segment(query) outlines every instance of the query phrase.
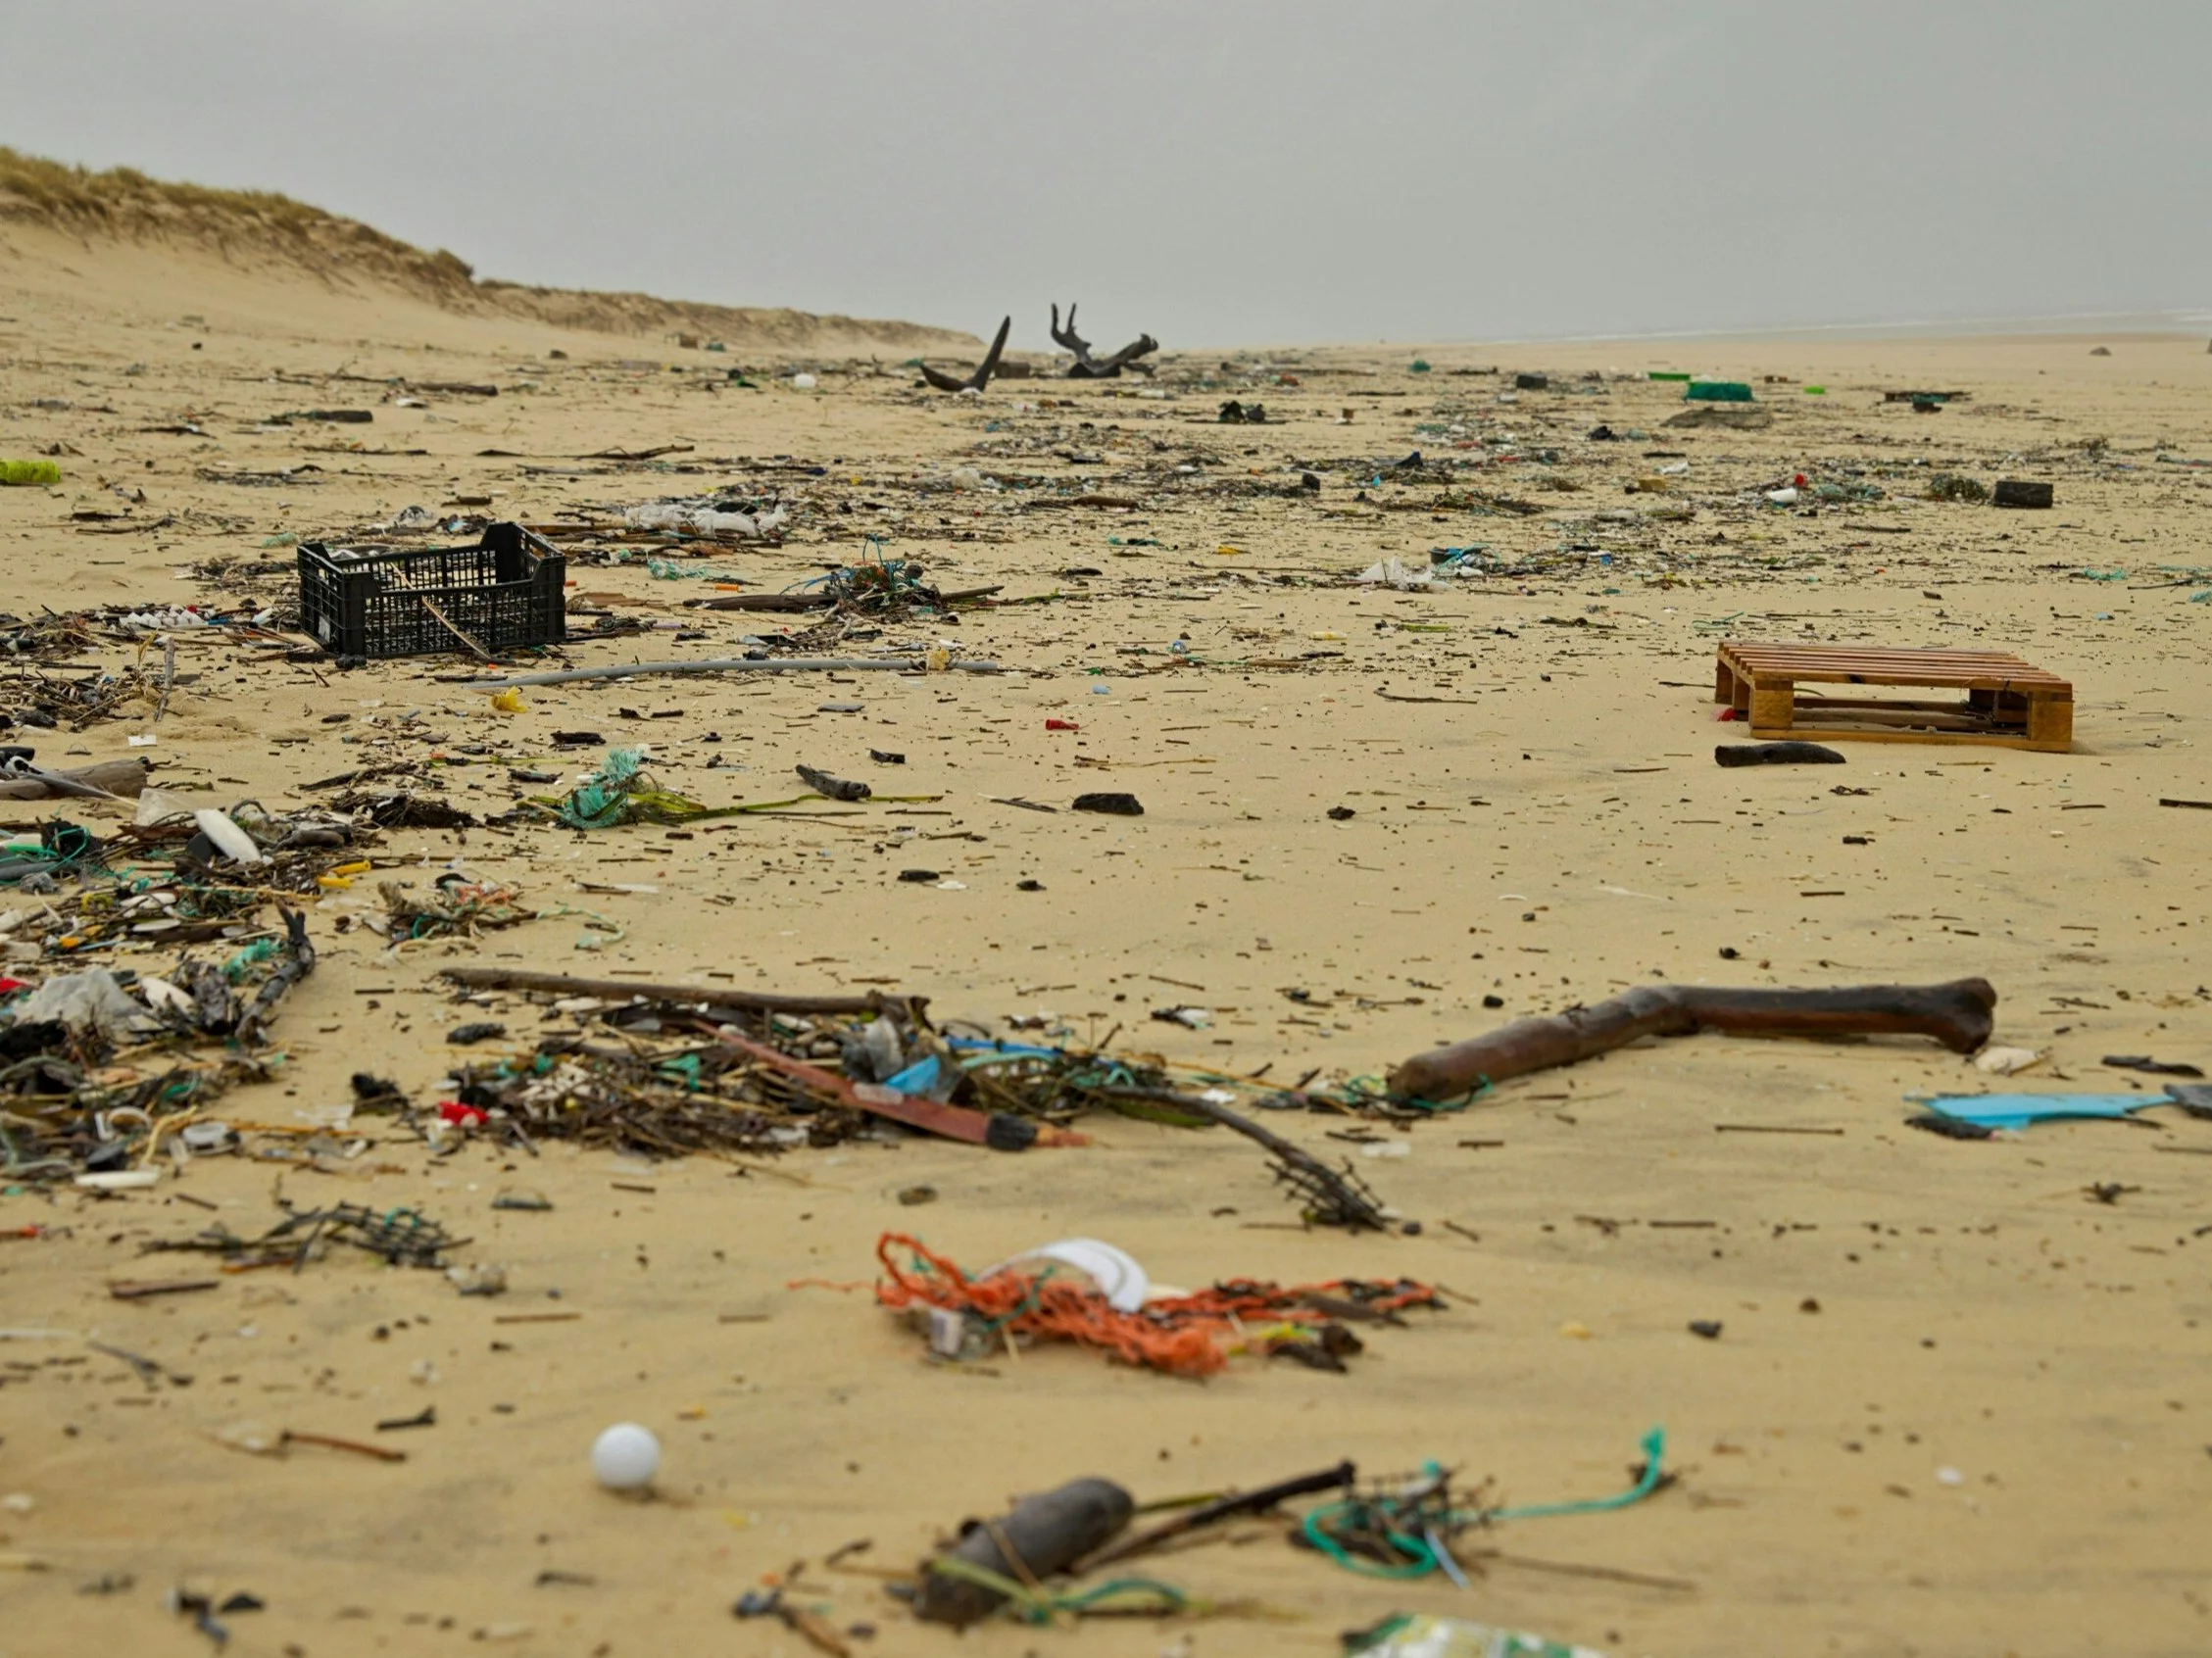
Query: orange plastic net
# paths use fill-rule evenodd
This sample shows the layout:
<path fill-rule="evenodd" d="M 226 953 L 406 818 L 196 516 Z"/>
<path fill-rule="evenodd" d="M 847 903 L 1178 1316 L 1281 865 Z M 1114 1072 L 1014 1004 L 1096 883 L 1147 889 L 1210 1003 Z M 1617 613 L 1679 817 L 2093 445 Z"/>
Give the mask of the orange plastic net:
<path fill-rule="evenodd" d="M 1345 1280 L 1289 1288 L 1249 1280 L 1233 1280 L 1188 1295 L 1155 1299 L 1133 1314 L 1118 1311 L 1081 1275 L 1048 1262 L 1012 1264 L 975 1280 L 909 1235 L 884 1234 L 876 1248 L 886 1278 L 875 1286 L 879 1304 L 897 1311 L 920 1304 L 972 1315 L 1016 1335 L 1058 1338 L 1106 1350 L 1129 1363 L 1192 1378 L 1220 1371 L 1253 1321 L 1323 1323 L 1312 1303 L 1316 1296 L 1351 1301 L 1376 1313 L 1440 1303 L 1433 1289 L 1416 1283 Z"/>

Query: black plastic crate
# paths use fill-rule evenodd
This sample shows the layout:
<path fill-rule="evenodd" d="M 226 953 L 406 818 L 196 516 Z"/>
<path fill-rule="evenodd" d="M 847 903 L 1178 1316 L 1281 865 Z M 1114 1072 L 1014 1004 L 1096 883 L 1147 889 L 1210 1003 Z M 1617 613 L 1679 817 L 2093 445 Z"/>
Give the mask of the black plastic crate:
<path fill-rule="evenodd" d="M 560 550 L 516 523 L 489 524 L 477 546 L 398 552 L 359 552 L 307 542 L 298 548 L 303 626 L 334 656 L 382 658 L 466 650 L 457 629 L 492 654 L 528 646 L 561 644 L 565 638 L 565 561 Z"/>

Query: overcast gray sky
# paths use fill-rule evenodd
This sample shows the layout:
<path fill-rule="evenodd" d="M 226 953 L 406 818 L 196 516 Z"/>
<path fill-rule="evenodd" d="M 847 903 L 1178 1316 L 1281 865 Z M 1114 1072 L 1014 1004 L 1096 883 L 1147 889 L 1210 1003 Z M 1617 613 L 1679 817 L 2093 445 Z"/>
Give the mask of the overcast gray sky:
<path fill-rule="evenodd" d="M 989 327 L 1012 310 L 1018 345 L 1043 345 L 1047 300 L 1080 299 L 1088 336 L 1106 346 L 1147 328 L 1171 345 L 1509 338 L 2196 309 L 2210 297 L 2212 216 L 2206 211 L 2212 8 L 2200 1 L 1677 0 L 1677 4 L 1274 0 L 860 0 L 764 6 L 748 0 L 5 0 L 0 142 L 73 162 L 289 193 L 515 279 Z"/>

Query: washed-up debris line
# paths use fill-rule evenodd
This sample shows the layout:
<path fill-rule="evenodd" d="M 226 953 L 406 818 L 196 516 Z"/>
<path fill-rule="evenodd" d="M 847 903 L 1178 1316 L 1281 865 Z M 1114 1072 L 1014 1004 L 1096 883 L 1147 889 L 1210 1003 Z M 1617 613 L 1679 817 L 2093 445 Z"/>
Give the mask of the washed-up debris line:
<path fill-rule="evenodd" d="M 1071 1144 L 1062 1127 L 1087 1111 L 1102 1109 L 1193 1129 L 1224 1124 L 1251 1137 L 1255 1126 L 1226 1108 L 1239 1099 L 1276 1108 L 1355 1110 L 1364 1097 L 1275 1088 L 1170 1065 L 1158 1057 L 1008 1042 L 932 1026 L 924 998 L 880 995 L 807 998 L 583 979 L 492 967 L 447 967 L 444 975 L 470 990 L 525 990 L 555 996 L 554 1007 L 598 1027 L 549 1032 L 531 1048 L 462 1068 L 447 1123 L 508 1140 L 568 1139 L 658 1155 L 759 1152 L 838 1144 L 863 1131 L 872 1115 L 1008 1150 L 1033 1144 Z M 1319 1162 L 1261 1130 L 1258 1141 L 1277 1157 L 1276 1179 L 1322 1225 L 1380 1226 L 1385 1212 L 1356 1177 Z"/>
<path fill-rule="evenodd" d="M 234 1085 L 270 1078 L 277 1056 L 269 1052 L 270 1025 L 286 993 L 315 969 L 317 955 L 300 910 L 282 908 L 283 938 L 263 940 L 221 960 L 184 955 L 163 975 L 98 967 L 51 976 L 35 986 L 10 979 L 0 1014 L 0 1147 L 8 1179 L 50 1182 L 74 1176 L 89 1185 L 151 1184 L 164 1151 L 183 1159 L 194 1142 L 226 1144 L 227 1130 L 202 1138 L 204 1108 Z"/>

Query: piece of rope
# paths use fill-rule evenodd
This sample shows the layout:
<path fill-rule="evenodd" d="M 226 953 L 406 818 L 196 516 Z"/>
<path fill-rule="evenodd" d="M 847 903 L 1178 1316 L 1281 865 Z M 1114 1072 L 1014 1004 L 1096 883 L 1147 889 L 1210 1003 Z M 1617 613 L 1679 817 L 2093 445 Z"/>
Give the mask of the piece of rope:
<path fill-rule="evenodd" d="M 1324 1321 L 1316 1315 L 1300 1316 L 1308 1297 L 1318 1294 L 1355 1300 L 1379 1313 L 1437 1303 L 1436 1292 L 1423 1284 L 1345 1281 L 1287 1288 L 1236 1279 L 1188 1295 L 1154 1299 L 1137 1312 L 1119 1312 L 1084 1278 L 1053 1265 L 1010 1264 L 975 1280 L 909 1235 L 884 1234 L 876 1252 L 886 1278 L 875 1287 L 879 1304 L 897 1310 L 919 1304 L 974 1315 L 995 1332 L 1055 1337 L 1108 1350 L 1129 1363 L 1195 1378 L 1215 1374 L 1246 1341 L 1250 1326 L 1273 1320 L 1306 1327 Z"/>

